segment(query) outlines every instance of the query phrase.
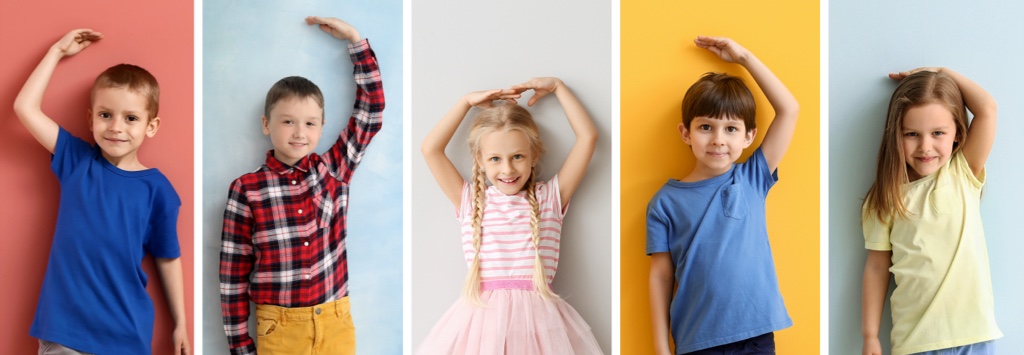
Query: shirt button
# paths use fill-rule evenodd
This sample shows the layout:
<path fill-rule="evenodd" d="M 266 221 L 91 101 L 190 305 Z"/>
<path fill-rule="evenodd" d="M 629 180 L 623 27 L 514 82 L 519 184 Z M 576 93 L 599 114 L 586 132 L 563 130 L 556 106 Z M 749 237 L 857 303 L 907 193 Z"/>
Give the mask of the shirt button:
<path fill-rule="evenodd" d="M 306 280 L 310 279 L 311 275 L 305 275 L 305 279 L 308 279 Z"/>
<path fill-rule="evenodd" d="M 300 208 L 298 211 L 298 214 L 302 214 L 303 212 L 302 208 L 301 210 Z"/>
<path fill-rule="evenodd" d="M 297 184 L 297 181 L 296 180 L 292 180 L 291 183 L 293 185 Z"/>
<path fill-rule="evenodd" d="M 318 315 L 322 314 L 321 313 L 321 309 L 320 308 L 316 308 L 315 310 L 315 314 Z"/>
<path fill-rule="evenodd" d="M 309 242 L 304 242 L 304 246 L 308 246 L 309 244 Z"/>

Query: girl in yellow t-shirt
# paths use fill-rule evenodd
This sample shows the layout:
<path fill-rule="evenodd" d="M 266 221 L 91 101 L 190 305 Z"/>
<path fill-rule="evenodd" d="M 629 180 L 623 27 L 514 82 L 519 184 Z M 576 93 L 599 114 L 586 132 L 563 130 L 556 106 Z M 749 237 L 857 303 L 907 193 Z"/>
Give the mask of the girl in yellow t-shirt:
<path fill-rule="evenodd" d="M 878 333 L 884 300 L 888 290 L 890 270 L 897 283 L 891 297 L 893 326 L 891 337 L 892 354 L 935 354 L 937 349 L 956 354 L 994 354 L 992 340 L 1002 336 L 995 322 L 991 281 L 979 206 L 985 175 L 984 167 L 994 141 L 997 111 L 995 99 L 976 83 L 949 68 L 920 68 L 888 76 L 900 82 L 891 99 L 879 154 L 876 178 L 865 199 L 862 214 L 865 247 L 869 250 L 863 274 L 862 329 L 864 340 L 862 354 L 882 354 Z M 968 127 L 967 109 L 975 116 Z"/>

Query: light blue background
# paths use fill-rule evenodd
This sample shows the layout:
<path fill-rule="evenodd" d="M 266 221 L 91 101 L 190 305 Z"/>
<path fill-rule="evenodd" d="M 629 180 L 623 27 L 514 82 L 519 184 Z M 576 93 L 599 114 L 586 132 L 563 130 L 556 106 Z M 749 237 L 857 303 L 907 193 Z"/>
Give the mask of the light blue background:
<path fill-rule="evenodd" d="M 265 152 L 272 148 L 269 138 L 262 134 L 260 123 L 266 92 L 278 79 L 293 75 L 306 77 L 318 85 L 324 94 L 326 124 L 316 152 L 323 153 L 334 143 L 352 111 L 355 94 L 352 66 L 343 42 L 302 21 L 308 15 L 340 18 L 353 25 L 364 38 L 368 38 L 380 64 L 386 100 L 383 128 L 373 139 L 351 182 L 347 240 L 352 312 L 357 331 L 357 350 L 363 354 L 397 354 L 402 352 L 402 82 L 402 2 L 397 0 L 366 2 L 336 1 L 205 1 L 203 11 L 203 193 L 202 291 L 204 348 L 205 354 L 226 354 L 228 349 L 222 326 L 218 280 L 220 237 L 224 207 L 230 182 L 242 174 L 253 171 L 265 162 Z"/>
<path fill-rule="evenodd" d="M 956 70 L 978 83 L 994 96 L 999 105 L 998 135 L 986 167 L 988 174 L 981 207 L 989 253 L 997 322 L 1005 336 L 995 342 L 997 354 L 1023 354 L 1024 350 L 1024 268 L 1024 238 L 1021 230 L 1024 172 L 1021 165 L 1022 140 L 1016 135 L 1024 130 L 1024 94 L 1019 66 L 1024 50 L 1024 28 L 1021 24 L 1024 4 L 1009 0 L 981 2 L 883 1 L 832 1 L 829 7 L 829 353 L 851 354 L 861 350 L 861 278 L 866 255 L 859 219 L 861 203 L 874 178 L 877 156 L 889 98 L 897 85 L 885 74 L 925 66 L 945 66 Z M 888 355 L 891 319 L 887 301 L 880 333 L 884 351 Z"/>

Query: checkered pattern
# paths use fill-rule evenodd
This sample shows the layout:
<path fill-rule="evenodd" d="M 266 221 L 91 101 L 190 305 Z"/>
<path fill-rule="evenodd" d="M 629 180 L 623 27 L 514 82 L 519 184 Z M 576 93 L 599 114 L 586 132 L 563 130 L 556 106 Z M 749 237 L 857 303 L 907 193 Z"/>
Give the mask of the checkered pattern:
<path fill-rule="evenodd" d="M 346 217 L 350 178 L 372 137 L 380 130 L 385 103 L 378 63 L 366 39 L 348 46 L 354 69 L 357 91 L 355 107 L 347 126 L 331 149 L 323 155 L 311 154 L 290 167 L 273 158 L 273 150 L 267 153 L 266 163 L 256 172 L 243 175 L 231 184 L 223 224 L 220 270 L 220 283 L 222 315 L 232 354 L 255 354 L 256 350 L 247 326 L 250 310 L 249 302 L 287 307 L 305 307 L 336 300 L 347 296 Z"/>

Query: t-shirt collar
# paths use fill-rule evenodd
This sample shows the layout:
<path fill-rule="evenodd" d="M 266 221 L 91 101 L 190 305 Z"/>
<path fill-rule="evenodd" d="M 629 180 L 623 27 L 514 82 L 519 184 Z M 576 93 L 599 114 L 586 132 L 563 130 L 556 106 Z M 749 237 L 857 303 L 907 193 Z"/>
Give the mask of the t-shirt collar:
<path fill-rule="evenodd" d="M 285 164 L 274 157 L 274 149 L 268 150 L 265 164 L 270 170 L 282 175 L 290 174 L 292 169 L 295 169 L 305 173 L 309 171 L 310 157 L 309 155 L 303 157 L 294 165 Z"/>

